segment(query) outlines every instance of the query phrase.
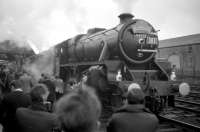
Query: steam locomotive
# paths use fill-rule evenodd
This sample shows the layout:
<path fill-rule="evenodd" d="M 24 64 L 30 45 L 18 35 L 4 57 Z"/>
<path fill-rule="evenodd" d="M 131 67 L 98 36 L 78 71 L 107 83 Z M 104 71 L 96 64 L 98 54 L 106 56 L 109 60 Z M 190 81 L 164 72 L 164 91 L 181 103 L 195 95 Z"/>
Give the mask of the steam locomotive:
<path fill-rule="evenodd" d="M 67 81 L 73 79 L 80 80 L 83 72 L 91 66 L 98 65 L 104 66 L 106 68 L 107 74 L 108 79 L 111 85 L 119 86 L 119 81 L 115 78 L 120 73 L 121 79 L 120 83 L 127 85 L 131 82 L 135 81 L 139 83 L 144 88 L 148 84 L 143 81 L 151 81 L 151 87 L 155 87 L 160 95 L 164 95 L 168 94 L 168 89 L 170 85 L 169 81 L 169 77 L 165 69 L 155 60 L 155 56 L 158 48 L 159 42 L 157 32 L 151 24 L 144 20 L 140 19 L 133 19 L 133 14 L 125 13 L 120 15 L 119 14 L 120 22 L 116 27 L 109 29 L 97 28 L 89 29 L 87 34 L 81 34 L 67 40 L 55 46 L 57 58 L 59 66 L 57 66 L 59 74 L 63 79 Z"/>
<path fill-rule="evenodd" d="M 92 66 L 101 66 L 105 69 L 107 78 L 109 83 L 109 87 L 115 89 L 126 89 L 129 84 L 133 82 L 136 82 L 140 84 L 144 91 L 146 91 L 146 95 L 149 95 L 156 92 L 157 95 L 162 96 L 166 96 L 171 95 L 171 91 L 173 82 L 169 81 L 169 75 L 167 72 L 166 67 L 169 63 L 158 61 L 156 59 L 156 55 L 159 43 L 157 32 L 152 25 L 148 22 L 144 20 L 140 19 L 132 19 L 134 18 L 133 14 L 125 13 L 120 15 L 119 14 L 120 23 L 116 26 L 110 29 L 98 28 L 89 29 L 87 34 L 81 34 L 62 42 L 58 44 L 54 47 L 54 64 L 54 74 L 59 75 L 65 82 L 69 82 L 73 81 L 78 82 L 82 79 L 85 72 Z M 121 96 L 118 94 L 113 94 L 116 96 Z"/>

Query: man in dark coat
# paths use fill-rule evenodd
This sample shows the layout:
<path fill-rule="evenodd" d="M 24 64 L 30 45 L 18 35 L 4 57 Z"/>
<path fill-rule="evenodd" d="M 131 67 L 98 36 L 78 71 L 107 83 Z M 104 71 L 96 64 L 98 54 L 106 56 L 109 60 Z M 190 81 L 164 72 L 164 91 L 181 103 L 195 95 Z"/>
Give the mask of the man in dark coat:
<path fill-rule="evenodd" d="M 135 83 L 134 83 L 129 86 L 127 94 L 127 103 L 115 113 L 113 114 L 111 119 L 109 123 L 107 128 L 107 132 L 155 132 L 158 126 L 158 121 L 157 117 L 153 114 L 147 109 L 145 108 L 143 104 L 144 100 L 144 94 L 139 85 Z"/>
<path fill-rule="evenodd" d="M 53 104 L 55 102 L 56 98 L 56 90 L 55 92 L 56 87 L 52 79 L 50 79 L 50 77 L 45 76 L 44 79 L 40 80 L 39 83 L 45 84 L 47 87 L 49 91 L 49 95 L 48 96 L 47 101 L 49 101 Z"/>
<path fill-rule="evenodd" d="M 17 111 L 17 116 L 19 120 L 20 127 L 20 131 L 23 132 L 52 132 L 54 130 L 58 129 L 58 124 L 56 115 L 52 113 L 41 111 L 35 111 L 30 109 L 24 108 L 19 108 Z"/>
<path fill-rule="evenodd" d="M 99 128 L 100 124 L 98 120 L 101 113 L 101 105 L 99 100 L 94 91 L 93 92 L 94 89 L 86 85 L 82 84 L 81 85 L 77 85 L 76 90 L 73 91 L 61 97 L 57 102 L 55 106 L 55 111 L 60 122 L 62 130 L 64 130 L 61 132 L 97 132 Z"/>
<path fill-rule="evenodd" d="M 16 114 L 17 120 L 19 124 L 20 130 L 20 132 L 50 132 L 56 129 L 56 131 L 59 127 L 57 120 L 57 116 L 55 114 L 47 112 L 48 110 L 44 103 L 46 101 L 49 94 L 48 88 L 43 84 L 38 84 L 31 90 L 30 95 L 32 100 L 32 104 L 27 108 L 18 108 Z"/>
<path fill-rule="evenodd" d="M 2 101 L 1 107 L 2 111 L 1 116 L 2 114 L 2 124 L 5 132 L 13 132 L 18 130 L 18 127 L 15 114 L 16 114 L 16 109 L 20 107 L 28 107 L 30 104 L 31 103 L 30 96 L 24 93 L 21 88 L 21 83 L 18 81 L 14 81 L 16 82 L 13 82 L 12 92 L 5 95 Z"/>

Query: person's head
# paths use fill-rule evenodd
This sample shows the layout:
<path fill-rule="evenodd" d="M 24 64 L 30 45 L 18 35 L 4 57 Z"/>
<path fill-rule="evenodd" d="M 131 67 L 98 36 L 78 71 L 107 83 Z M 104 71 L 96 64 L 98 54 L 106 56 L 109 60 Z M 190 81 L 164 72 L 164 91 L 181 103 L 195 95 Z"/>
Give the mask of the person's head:
<path fill-rule="evenodd" d="M 11 85 L 11 90 L 14 91 L 17 89 L 21 89 L 22 87 L 22 83 L 18 80 L 16 80 L 12 82 Z"/>
<path fill-rule="evenodd" d="M 46 85 L 42 84 L 38 84 L 34 86 L 30 93 L 30 95 L 33 103 L 34 102 L 41 102 L 46 101 L 49 94 L 48 87 L 47 89 Z"/>
<path fill-rule="evenodd" d="M 98 119 L 100 115 L 101 111 L 101 106 L 100 102 L 95 94 L 95 92 L 87 86 L 82 86 L 80 85 L 77 91 L 74 91 L 64 96 L 56 103 L 56 107 L 55 110 L 62 127 L 62 129 L 66 132 L 90 132 L 95 131 L 96 128 L 97 130 L 97 125 Z"/>
<path fill-rule="evenodd" d="M 144 102 L 144 98 L 145 96 L 139 84 L 135 83 L 133 83 L 129 85 L 127 93 L 127 100 L 128 104 L 142 104 Z"/>
<path fill-rule="evenodd" d="M 14 78 L 15 76 L 15 80 L 18 80 L 20 77 L 21 76 L 20 73 L 15 73 Z"/>
<path fill-rule="evenodd" d="M 70 80 L 68 84 L 71 86 L 72 86 L 76 83 L 74 81 Z"/>
<path fill-rule="evenodd" d="M 43 79 L 47 79 L 47 74 L 43 73 L 41 75 L 42 80 Z"/>
<path fill-rule="evenodd" d="M 85 80 L 85 83 L 89 86 L 94 87 L 98 89 L 100 88 L 99 84 L 105 84 L 106 86 L 107 82 L 107 77 L 104 69 L 102 68 L 104 67 L 98 66 L 94 66 L 90 67 L 90 68 L 87 73 L 87 80 Z"/>
<path fill-rule="evenodd" d="M 41 75 L 42 78 L 45 76 L 43 72 Z"/>

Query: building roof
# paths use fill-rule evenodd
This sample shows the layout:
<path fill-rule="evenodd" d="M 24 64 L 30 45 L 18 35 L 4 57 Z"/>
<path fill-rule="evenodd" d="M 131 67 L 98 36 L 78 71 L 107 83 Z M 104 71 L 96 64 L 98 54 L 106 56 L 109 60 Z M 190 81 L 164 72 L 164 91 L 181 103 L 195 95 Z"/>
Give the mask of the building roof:
<path fill-rule="evenodd" d="M 196 44 L 200 44 L 200 34 L 195 34 L 191 35 L 185 36 L 173 38 L 170 39 L 160 40 L 159 44 L 159 48 L 173 47 L 177 46 L 190 45 Z"/>
<path fill-rule="evenodd" d="M 34 52 L 32 48 L 27 44 L 26 44 L 21 45 L 23 44 L 17 44 L 19 43 L 13 40 L 6 40 L 1 42 L 0 43 L 0 53 L 4 53 L 17 54 L 33 54 Z"/>
<path fill-rule="evenodd" d="M 12 61 L 15 60 L 16 56 L 22 56 L 26 57 L 30 56 L 34 54 L 34 52 L 30 46 L 29 45 L 25 46 L 24 46 L 17 44 L 18 43 L 12 40 L 6 40 L 1 42 L 0 43 L 0 60 Z"/>

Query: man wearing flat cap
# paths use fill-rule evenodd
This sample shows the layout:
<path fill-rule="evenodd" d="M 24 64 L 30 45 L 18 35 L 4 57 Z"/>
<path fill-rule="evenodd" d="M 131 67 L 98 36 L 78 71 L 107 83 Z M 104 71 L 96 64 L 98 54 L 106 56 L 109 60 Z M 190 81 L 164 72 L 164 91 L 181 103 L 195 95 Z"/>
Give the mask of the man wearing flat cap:
<path fill-rule="evenodd" d="M 158 120 L 156 116 L 147 109 L 144 106 L 144 98 L 145 96 L 139 84 L 135 83 L 131 83 L 133 84 L 129 85 L 126 95 L 126 101 L 125 105 L 118 110 L 113 114 L 107 127 L 107 132 L 155 132 L 158 126 Z"/>

